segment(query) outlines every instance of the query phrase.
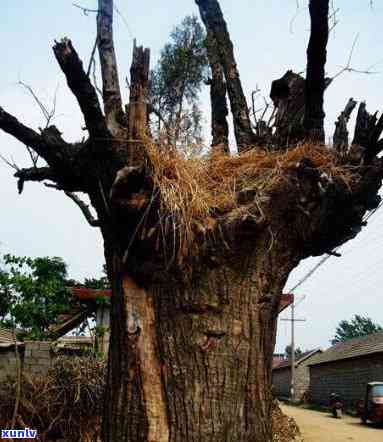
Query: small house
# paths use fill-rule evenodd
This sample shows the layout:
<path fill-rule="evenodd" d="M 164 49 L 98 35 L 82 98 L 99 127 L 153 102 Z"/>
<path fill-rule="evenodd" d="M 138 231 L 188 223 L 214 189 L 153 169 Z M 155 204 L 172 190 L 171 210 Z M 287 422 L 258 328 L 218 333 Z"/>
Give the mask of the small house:
<path fill-rule="evenodd" d="M 304 353 L 295 360 L 295 373 L 294 377 L 295 395 L 295 400 L 300 401 L 305 399 L 310 385 L 310 377 L 309 364 L 314 361 L 316 357 L 322 353 L 321 349 L 316 349 Z M 272 378 L 273 392 L 276 396 L 281 398 L 290 396 L 291 374 L 291 360 L 284 360 L 272 368 Z"/>
<path fill-rule="evenodd" d="M 331 393 L 336 393 L 340 395 L 346 407 L 355 409 L 357 401 L 363 398 L 365 393 L 366 384 L 375 381 L 383 381 L 383 332 L 380 332 L 338 343 L 322 353 L 317 359 L 310 361 L 309 365 L 310 373 L 310 393 L 311 401 L 319 405 L 327 405 Z"/>

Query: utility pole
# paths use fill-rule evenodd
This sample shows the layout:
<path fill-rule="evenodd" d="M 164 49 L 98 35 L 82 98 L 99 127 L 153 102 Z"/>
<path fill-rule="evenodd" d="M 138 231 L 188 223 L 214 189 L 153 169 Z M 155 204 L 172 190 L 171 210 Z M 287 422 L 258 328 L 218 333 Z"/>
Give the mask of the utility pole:
<path fill-rule="evenodd" d="M 282 321 L 291 321 L 291 369 L 290 392 L 290 398 L 293 403 L 295 399 L 295 322 L 305 322 L 307 319 L 299 319 L 295 318 L 295 301 L 291 305 L 291 318 L 281 318 Z"/>

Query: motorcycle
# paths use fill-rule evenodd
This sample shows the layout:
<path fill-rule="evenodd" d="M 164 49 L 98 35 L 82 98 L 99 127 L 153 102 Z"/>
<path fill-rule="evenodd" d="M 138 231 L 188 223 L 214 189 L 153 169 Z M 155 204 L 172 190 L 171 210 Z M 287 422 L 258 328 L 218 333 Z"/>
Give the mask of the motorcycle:
<path fill-rule="evenodd" d="M 330 396 L 330 402 L 329 400 L 331 412 L 334 418 L 341 418 L 342 416 L 343 408 L 343 404 L 341 399 L 339 395 L 333 392 Z"/>

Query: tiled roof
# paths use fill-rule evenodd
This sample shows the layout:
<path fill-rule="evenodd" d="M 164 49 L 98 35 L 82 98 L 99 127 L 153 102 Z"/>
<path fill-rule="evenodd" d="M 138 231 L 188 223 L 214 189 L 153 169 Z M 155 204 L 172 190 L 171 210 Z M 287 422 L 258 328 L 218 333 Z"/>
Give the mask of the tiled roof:
<path fill-rule="evenodd" d="M 93 338 L 89 336 L 64 336 L 66 337 L 62 337 L 57 340 L 57 347 L 62 348 L 62 347 L 73 346 L 91 346 L 93 343 Z"/>
<path fill-rule="evenodd" d="M 0 328 L 0 348 L 7 348 L 13 346 L 15 343 L 13 332 L 12 330 L 3 328 Z M 18 345 L 22 344 L 21 342 L 17 342 Z"/>
<path fill-rule="evenodd" d="M 352 339 L 336 344 L 325 351 L 314 361 L 309 365 L 315 365 L 330 362 L 358 357 L 383 352 L 383 331 L 365 336 Z"/>
<path fill-rule="evenodd" d="M 318 355 L 323 351 L 320 349 L 313 349 L 315 350 L 308 351 L 304 353 L 298 358 L 297 358 L 295 362 L 295 366 L 297 366 L 307 359 L 312 357 L 314 356 L 318 357 Z M 291 366 L 291 360 L 286 360 L 282 361 L 277 365 L 273 367 L 273 370 L 275 370 L 292 367 Z"/>

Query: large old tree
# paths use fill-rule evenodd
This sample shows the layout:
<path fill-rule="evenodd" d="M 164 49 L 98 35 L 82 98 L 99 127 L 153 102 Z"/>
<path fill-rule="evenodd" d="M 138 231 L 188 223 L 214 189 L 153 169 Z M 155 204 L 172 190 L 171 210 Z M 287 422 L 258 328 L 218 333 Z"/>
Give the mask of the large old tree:
<path fill-rule="evenodd" d="M 103 427 L 104 441 L 122 442 L 251 441 L 267 442 L 272 441 L 270 377 L 279 299 L 289 273 L 303 258 L 328 253 L 360 232 L 365 213 L 377 207 L 383 170 L 381 158 L 383 119 L 368 113 L 364 103 L 360 104 L 353 141 L 348 142 L 347 120 L 356 104 L 351 99 L 338 119 L 332 148 L 324 146 L 323 97 L 330 80 L 325 78 L 326 49 L 328 37 L 329 0 L 310 0 L 311 33 L 308 46 L 306 79 L 290 71 L 272 84 L 271 97 L 276 108 L 274 127 L 270 129 L 265 122 L 253 129 L 234 54 L 232 41 L 217 0 L 195 0 L 207 33 L 207 52 L 211 69 L 211 87 L 213 148 L 210 157 L 186 160 L 180 153 L 152 142 L 148 128 L 149 50 L 134 47 L 130 85 L 130 102 L 124 107 L 121 97 L 116 58 L 113 43 L 113 0 L 99 0 L 97 20 L 99 53 L 103 87 L 102 105 L 71 41 L 66 38 L 54 43 L 53 51 L 83 114 L 89 137 L 81 144 L 68 144 L 54 125 L 36 133 L 0 107 L 0 128 L 31 148 L 46 161 L 46 167 L 23 169 L 16 173 L 20 192 L 27 181 L 49 181 L 76 201 L 92 225 L 100 229 L 104 240 L 106 264 L 113 289 L 111 342 Z M 230 105 L 239 155 L 228 156 L 226 95 Z M 96 220 L 75 192 L 87 193 L 97 214 Z"/>

